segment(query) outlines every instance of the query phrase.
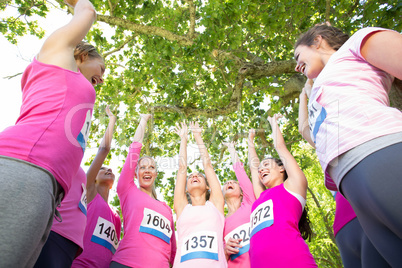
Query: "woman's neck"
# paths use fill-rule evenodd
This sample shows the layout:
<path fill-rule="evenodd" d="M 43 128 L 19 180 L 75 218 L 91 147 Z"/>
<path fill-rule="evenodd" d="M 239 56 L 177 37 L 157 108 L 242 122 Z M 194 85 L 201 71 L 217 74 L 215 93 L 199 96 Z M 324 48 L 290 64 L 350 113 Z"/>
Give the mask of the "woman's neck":
<path fill-rule="evenodd" d="M 240 208 L 241 204 L 241 198 L 239 197 L 232 197 L 227 199 L 226 200 L 226 204 L 228 208 L 228 212 L 226 216 L 226 217 L 230 216 L 234 213 Z"/>
<path fill-rule="evenodd" d="M 98 185 L 96 189 L 99 195 L 104 199 L 107 204 L 108 202 L 109 193 L 110 189 L 110 186 L 102 185 Z"/>
<path fill-rule="evenodd" d="M 145 193 L 147 194 L 152 198 L 154 198 L 152 192 L 152 188 L 145 188 L 144 186 L 144 188 L 140 186 L 140 190 Z"/>

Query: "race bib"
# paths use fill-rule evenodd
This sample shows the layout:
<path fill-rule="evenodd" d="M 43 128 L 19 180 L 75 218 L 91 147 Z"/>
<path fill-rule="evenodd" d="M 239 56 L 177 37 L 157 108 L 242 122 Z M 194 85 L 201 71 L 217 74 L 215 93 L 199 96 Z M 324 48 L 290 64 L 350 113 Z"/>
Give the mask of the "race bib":
<path fill-rule="evenodd" d="M 259 231 L 270 226 L 274 223 L 273 207 L 273 203 L 271 198 L 270 200 L 266 201 L 255 208 L 251 214 L 250 217 L 251 233 L 250 238 L 254 235 Z"/>
<path fill-rule="evenodd" d="M 77 140 L 81 147 L 83 151 L 85 151 L 87 140 L 88 139 L 91 122 L 91 112 L 89 109 L 87 112 L 85 121 L 83 126 L 80 132 L 77 137 Z"/>
<path fill-rule="evenodd" d="M 105 247 L 111 251 L 114 254 L 117 248 L 119 243 L 114 224 L 105 219 L 101 217 L 99 217 L 95 229 L 91 238 L 91 241 Z"/>
<path fill-rule="evenodd" d="M 181 247 L 181 262 L 182 262 L 194 259 L 206 259 L 219 260 L 218 255 L 218 240 L 216 232 L 208 231 L 202 231 L 193 233 L 185 238 Z"/>
<path fill-rule="evenodd" d="M 83 190 L 80 201 L 78 207 L 79 205 L 80 210 L 85 214 L 83 215 L 87 215 L 87 200 L 86 191 L 86 187 L 83 182 L 82 184 L 82 188 Z"/>
<path fill-rule="evenodd" d="M 324 107 L 317 102 L 317 97 L 321 94 L 321 89 L 317 94 L 315 98 L 309 103 L 308 108 L 308 119 L 311 137 L 314 143 L 316 143 L 316 137 L 318 132 L 321 125 L 324 121 L 327 115 L 327 113 Z"/>
<path fill-rule="evenodd" d="M 226 243 L 228 242 L 229 238 L 238 239 L 242 239 L 242 240 L 239 244 L 243 247 L 239 248 L 239 253 L 230 255 L 231 260 L 235 259 L 241 255 L 249 251 L 250 245 L 250 223 L 246 223 L 238 227 L 225 236 L 225 239 L 224 237 Z"/>
<path fill-rule="evenodd" d="M 157 212 L 147 208 L 144 208 L 143 214 L 143 218 L 141 223 L 139 231 L 141 232 L 150 234 L 159 238 L 169 244 L 173 232 L 168 219 L 161 214 Z"/>

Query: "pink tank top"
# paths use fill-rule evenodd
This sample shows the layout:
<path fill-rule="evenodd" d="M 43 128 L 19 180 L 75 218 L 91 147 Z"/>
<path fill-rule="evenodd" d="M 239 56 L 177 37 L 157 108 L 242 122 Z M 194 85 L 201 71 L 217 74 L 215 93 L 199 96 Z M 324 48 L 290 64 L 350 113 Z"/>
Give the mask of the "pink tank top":
<path fill-rule="evenodd" d="M 302 214 L 302 206 L 299 200 L 285 189 L 284 184 L 265 190 L 253 204 L 250 219 L 251 226 L 250 257 L 251 268 L 270 267 L 293 268 L 317 267 L 314 259 L 309 250 L 308 246 L 302 237 L 298 228 L 298 224 Z"/>
<path fill-rule="evenodd" d="M 93 200 L 87 205 L 87 223 L 84 236 L 84 250 L 82 254 L 73 261 L 72 267 L 85 267 L 108 268 L 119 243 L 121 230 L 121 221 L 118 213 L 107 204 L 100 194 L 97 194 Z"/>
<path fill-rule="evenodd" d="M 239 162 L 233 165 L 233 166 L 237 179 L 243 192 L 243 199 L 240 208 L 234 213 L 230 216 L 225 218 L 224 235 L 225 242 L 230 238 L 240 239 L 239 238 L 243 239 L 241 242 L 242 248 L 239 248 L 239 253 L 231 255 L 228 261 L 228 268 L 246 268 L 250 267 L 249 251 L 250 243 L 250 217 L 252 205 L 255 200 L 252 184 L 245 171 L 242 163 Z"/>
<path fill-rule="evenodd" d="M 77 173 L 73 179 L 70 191 L 68 193 L 63 200 L 60 207 L 57 209 L 61 215 L 62 219 L 62 223 L 56 220 L 53 220 L 53 224 L 51 230 L 73 242 L 81 248 L 79 252 L 82 252 L 83 246 L 83 240 L 86 223 L 87 219 L 86 214 L 87 214 L 86 193 L 86 174 L 84 170 L 80 167 Z"/>
<path fill-rule="evenodd" d="M 66 195 L 70 187 L 73 177 L 77 172 L 83 156 L 90 127 L 92 111 L 95 100 L 95 90 L 89 81 L 79 72 L 74 72 L 57 66 L 41 63 L 35 59 L 26 69 L 22 78 L 22 103 L 20 115 L 14 126 L 9 127 L 0 133 L 0 155 L 11 157 L 30 162 L 42 167 L 51 172 L 63 188 Z"/>
<path fill-rule="evenodd" d="M 356 218 L 356 215 L 353 209 L 350 204 L 345 197 L 343 197 L 338 191 L 335 196 L 336 205 L 335 216 L 333 226 L 334 236 L 338 235 L 337 234 L 342 228 L 344 226 L 349 222 L 355 218 Z"/>
<path fill-rule="evenodd" d="M 166 203 L 153 199 L 147 194 L 138 189 L 134 182 L 134 174 L 138 161 L 142 144 L 134 141 L 131 146 L 122 170 L 117 187 L 117 191 L 120 201 L 123 216 L 124 226 L 124 236 L 112 260 L 118 263 L 131 267 L 148 267 L 169 268 L 174 259 L 176 251 L 176 242 L 172 210 Z"/>
<path fill-rule="evenodd" d="M 325 184 L 328 189 L 338 191 L 336 182 L 334 182 L 327 171 L 328 164 L 336 157 L 361 144 L 378 137 L 402 131 L 402 113 L 398 109 L 389 107 L 389 100 L 388 96 L 394 77 L 370 64 L 362 57 L 360 48 L 362 43 L 368 35 L 386 29 L 378 28 L 365 28 L 358 31 L 337 51 L 332 55 L 326 65 L 317 78 L 314 83 L 308 105 L 309 113 L 309 123 L 313 140 L 316 146 L 316 151 L 325 175 Z"/>
<path fill-rule="evenodd" d="M 227 267 L 227 261 L 224 253 L 223 240 L 224 217 L 212 203 L 206 200 L 206 204 L 202 206 L 193 206 L 190 204 L 186 205 L 176 223 L 178 232 L 178 245 L 176 257 L 174 263 L 175 268 L 185 267 L 198 268 L 212 267 L 216 268 L 221 267 Z"/>

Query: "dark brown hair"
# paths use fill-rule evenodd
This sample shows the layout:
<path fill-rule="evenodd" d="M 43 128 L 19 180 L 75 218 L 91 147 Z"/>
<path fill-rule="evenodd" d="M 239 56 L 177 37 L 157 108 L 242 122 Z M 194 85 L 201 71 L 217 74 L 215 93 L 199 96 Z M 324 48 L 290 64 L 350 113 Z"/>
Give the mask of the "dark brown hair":
<path fill-rule="evenodd" d="M 303 212 L 299 221 L 298 226 L 300 232 L 303 239 L 311 241 L 311 240 L 313 233 L 310 225 L 310 221 L 308 215 L 308 208 L 307 204 L 305 204 Z M 274 160 L 277 165 L 284 168 L 284 167 L 283 163 L 281 159 L 269 157 L 264 159 L 260 162 L 270 159 Z M 288 177 L 286 170 L 284 169 L 284 182 Z"/>
<path fill-rule="evenodd" d="M 322 24 L 324 25 L 316 25 L 300 36 L 295 45 L 295 49 L 300 45 L 310 46 L 314 44 L 314 41 L 317 36 L 321 36 L 328 44 L 332 49 L 337 50 L 349 39 L 349 35 L 344 33 L 339 29 L 335 27 Z"/>

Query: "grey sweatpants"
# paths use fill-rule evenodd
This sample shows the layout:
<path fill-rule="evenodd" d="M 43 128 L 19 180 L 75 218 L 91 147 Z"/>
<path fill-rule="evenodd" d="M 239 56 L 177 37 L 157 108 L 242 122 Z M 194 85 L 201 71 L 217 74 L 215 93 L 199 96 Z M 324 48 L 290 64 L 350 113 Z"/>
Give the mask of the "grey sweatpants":
<path fill-rule="evenodd" d="M 59 186 L 51 173 L 42 168 L 27 162 L 12 158 L 0 156 L 0 228 L 1 232 L 0 237 L 0 267 L 33 267 L 49 234 L 52 225 L 55 208 L 55 197 Z"/>

